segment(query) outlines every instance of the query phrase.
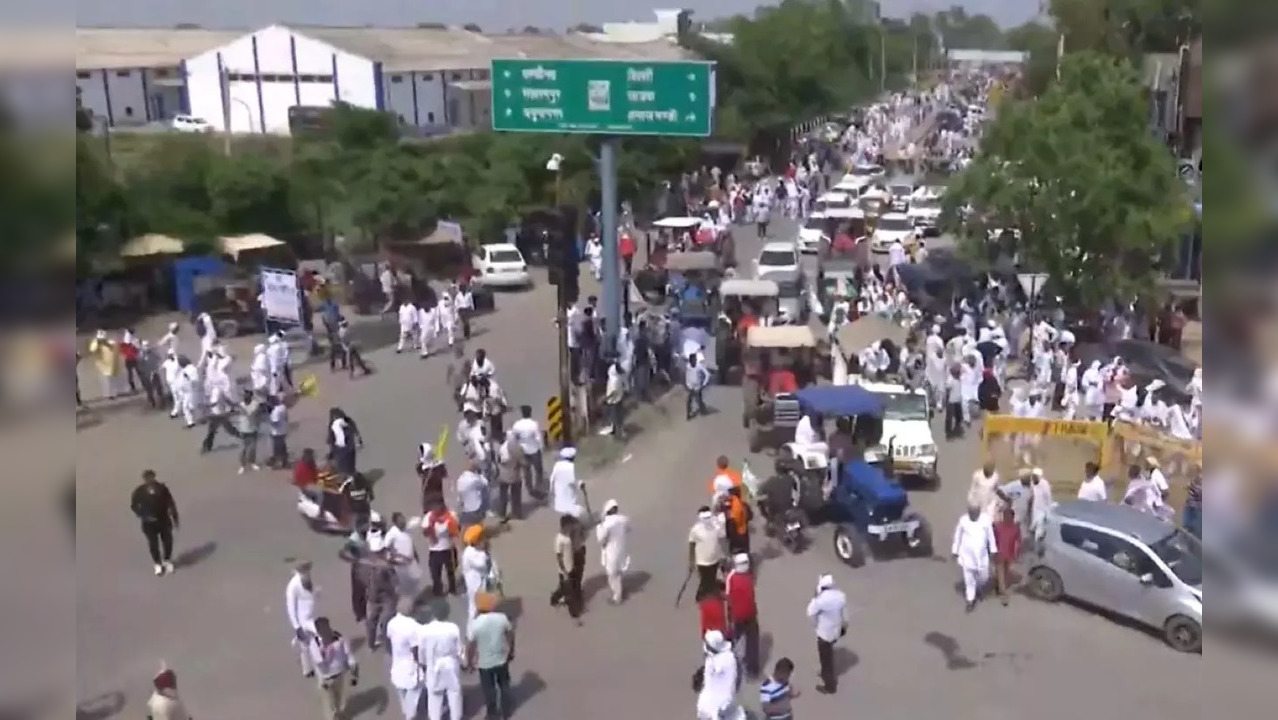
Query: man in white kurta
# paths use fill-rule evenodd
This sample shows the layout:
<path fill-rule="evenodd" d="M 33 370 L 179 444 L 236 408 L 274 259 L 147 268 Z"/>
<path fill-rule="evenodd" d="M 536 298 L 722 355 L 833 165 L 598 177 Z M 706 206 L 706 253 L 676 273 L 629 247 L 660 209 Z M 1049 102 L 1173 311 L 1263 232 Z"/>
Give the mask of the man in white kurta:
<path fill-rule="evenodd" d="M 444 704 L 447 703 L 449 720 L 462 720 L 463 714 L 461 683 L 461 670 L 463 663 L 463 645 L 459 625 L 448 621 L 449 607 L 446 600 L 437 600 L 431 607 L 432 620 L 422 627 L 420 652 L 425 678 L 425 693 L 427 697 L 427 717 L 431 720 L 444 720 Z"/>
<path fill-rule="evenodd" d="M 423 306 L 418 308 L 417 328 L 418 334 L 418 347 L 420 356 L 424 358 L 429 356 L 439 329 L 439 314 L 435 306 L 428 307 Z"/>
<path fill-rule="evenodd" d="M 1001 502 L 996 491 L 1001 484 L 999 475 L 996 470 L 993 462 L 986 462 L 983 467 L 979 469 L 973 474 L 967 499 L 968 505 L 980 508 L 984 516 L 992 523 L 998 516 L 1001 506 Z"/>
<path fill-rule="evenodd" d="M 399 336 L 396 348 L 397 353 L 403 352 L 406 348 L 411 349 L 419 338 L 418 326 L 420 314 L 417 307 L 410 301 L 406 301 L 401 304 L 398 312 Z"/>
<path fill-rule="evenodd" d="M 293 634 L 292 645 L 299 654 L 302 671 L 305 677 L 313 676 L 314 670 L 308 643 L 313 641 L 318 589 L 314 584 L 311 575 L 311 563 L 303 561 L 297 564 L 293 575 L 286 586 L 285 595 L 285 605 L 286 613 Z"/>
<path fill-rule="evenodd" d="M 718 630 L 711 630 L 704 635 L 704 647 L 703 684 L 697 699 L 697 720 L 742 720 L 745 716 L 744 711 L 736 701 L 736 695 L 739 673 L 738 662 L 731 645 Z"/>
<path fill-rule="evenodd" d="M 457 312 L 453 302 L 451 292 L 446 290 L 440 293 L 437 307 L 438 321 L 440 331 L 443 335 L 449 348 L 453 347 L 455 340 L 455 332 L 457 321 Z"/>
<path fill-rule="evenodd" d="M 388 622 L 385 630 L 387 647 L 390 653 L 390 680 L 400 704 L 405 720 L 417 720 L 425 681 L 419 653 L 423 626 L 411 616 L 414 602 L 410 599 L 402 599 L 397 614 Z"/>
<path fill-rule="evenodd" d="M 285 383 L 290 383 L 291 373 L 289 368 L 291 352 L 288 344 L 279 333 L 271 335 L 268 339 L 266 354 L 269 368 L 270 377 L 269 390 L 272 395 L 280 395 Z"/>
<path fill-rule="evenodd" d="M 601 547 L 601 560 L 611 594 L 611 601 L 615 604 L 620 604 L 624 598 L 624 574 L 629 567 L 630 559 L 628 548 L 629 543 L 630 525 L 629 518 L 620 513 L 618 501 L 609 499 L 603 507 L 603 517 L 596 529 L 596 537 Z"/>
<path fill-rule="evenodd" d="M 266 354 L 266 344 L 256 344 L 253 349 L 252 359 L 250 363 L 250 385 L 255 393 L 264 394 L 269 391 L 271 375 L 269 361 Z"/>
<path fill-rule="evenodd" d="M 969 506 L 967 513 L 959 519 L 954 534 L 951 552 L 962 571 L 966 605 L 969 612 L 974 608 L 980 593 L 988 582 L 991 557 L 996 551 L 996 547 L 992 525 L 982 512 L 982 508 L 975 506 Z"/>
<path fill-rule="evenodd" d="M 576 477 L 574 460 L 576 455 L 575 448 L 568 447 L 560 450 L 558 459 L 553 466 L 550 475 L 550 482 L 552 497 L 552 508 L 557 515 L 571 515 L 580 519 L 585 515 L 582 499 L 583 488 Z"/>

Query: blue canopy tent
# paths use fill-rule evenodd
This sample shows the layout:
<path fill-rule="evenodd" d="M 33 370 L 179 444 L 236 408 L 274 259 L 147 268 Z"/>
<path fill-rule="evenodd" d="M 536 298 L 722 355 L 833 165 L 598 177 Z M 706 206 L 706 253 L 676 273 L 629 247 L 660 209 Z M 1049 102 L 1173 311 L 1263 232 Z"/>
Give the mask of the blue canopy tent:
<path fill-rule="evenodd" d="M 880 397 L 856 385 L 835 386 L 831 385 L 809 386 L 800 390 L 796 395 L 801 411 L 806 414 L 814 413 L 831 417 L 875 416 L 880 418 L 884 411 L 884 403 Z"/>

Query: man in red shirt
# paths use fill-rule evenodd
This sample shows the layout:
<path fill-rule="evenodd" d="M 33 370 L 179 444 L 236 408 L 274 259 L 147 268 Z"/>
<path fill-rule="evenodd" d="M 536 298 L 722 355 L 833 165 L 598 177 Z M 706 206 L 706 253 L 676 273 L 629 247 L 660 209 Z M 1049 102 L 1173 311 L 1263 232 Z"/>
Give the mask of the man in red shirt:
<path fill-rule="evenodd" d="M 1014 511 L 1009 507 L 1003 509 L 1001 517 L 993 526 L 996 551 L 995 574 L 996 588 L 1003 606 L 1008 605 L 1009 599 L 1007 591 L 1011 578 L 1011 567 L 1019 557 L 1022 547 L 1021 530 L 1015 519 Z"/>
<path fill-rule="evenodd" d="M 626 276 L 630 276 L 632 272 L 633 260 L 637 250 L 636 243 L 631 235 L 628 231 L 621 234 L 619 241 L 619 249 L 623 264 Z"/>
<path fill-rule="evenodd" d="M 748 678 L 755 679 L 760 675 L 760 649 L 754 579 L 751 570 L 750 555 L 742 553 L 733 556 L 733 567 L 726 578 L 728 618 L 732 626 L 732 636 L 744 644 L 743 665 Z"/>
<path fill-rule="evenodd" d="M 731 638 L 731 632 L 728 622 L 726 605 L 721 586 L 717 582 L 713 585 L 698 589 L 697 601 L 699 608 L 701 637 L 711 630 L 716 630 L 723 634 L 725 638 Z"/>
<path fill-rule="evenodd" d="M 780 394 L 797 392 L 798 388 L 797 380 L 792 370 L 787 367 L 769 369 L 768 378 L 768 386 L 769 394 L 773 396 Z"/>

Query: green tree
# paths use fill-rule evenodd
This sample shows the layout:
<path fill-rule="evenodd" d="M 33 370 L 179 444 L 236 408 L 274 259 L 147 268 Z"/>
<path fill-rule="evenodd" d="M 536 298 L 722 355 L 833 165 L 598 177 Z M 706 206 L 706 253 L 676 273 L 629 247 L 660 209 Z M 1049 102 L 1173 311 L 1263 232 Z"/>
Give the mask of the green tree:
<path fill-rule="evenodd" d="M 1003 47 L 1003 35 L 1001 30 L 993 19 L 983 14 L 969 15 L 962 6 L 954 5 L 948 9 L 937 13 L 934 19 L 935 27 L 942 37 L 947 48 L 960 49 L 996 50 Z"/>
<path fill-rule="evenodd" d="M 1157 262 L 1192 221 L 1191 207 L 1170 155 L 1149 131 L 1147 105 L 1140 75 L 1129 63 L 1089 51 L 1066 56 L 1061 79 L 1036 100 L 1006 102 L 984 137 L 978 159 L 953 181 L 946 195 L 946 221 L 964 233 L 967 243 L 979 254 L 987 251 L 986 232 L 996 227 L 1020 230 L 1019 258 L 1025 267 L 1048 273 L 1057 292 L 1079 307 L 1096 308 L 1107 298 L 1130 297 L 1149 290 L 1157 271 Z M 960 221 L 965 206 L 971 209 L 965 221 Z"/>

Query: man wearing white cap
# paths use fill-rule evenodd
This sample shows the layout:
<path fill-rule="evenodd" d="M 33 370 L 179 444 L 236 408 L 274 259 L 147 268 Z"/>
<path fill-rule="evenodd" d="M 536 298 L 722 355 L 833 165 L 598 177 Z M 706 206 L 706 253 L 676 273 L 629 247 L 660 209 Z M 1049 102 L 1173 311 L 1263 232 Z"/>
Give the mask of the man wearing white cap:
<path fill-rule="evenodd" d="M 974 608 L 981 591 L 989 580 L 990 574 L 990 559 L 997 552 L 992 523 L 982 512 L 983 508 L 975 504 L 969 504 L 967 513 L 959 519 L 955 529 L 951 552 L 962 571 L 966 606 L 968 613 Z"/>
<path fill-rule="evenodd" d="M 423 669 L 421 652 L 423 625 L 411 616 L 414 606 L 413 599 L 404 598 L 399 601 L 397 614 L 387 623 L 385 634 L 391 657 L 390 668 L 390 681 L 395 690 L 405 720 L 414 720 L 418 717 L 425 683 L 425 673 Z"/>
<path fill-rule="evenodd" d="M 836 588 L 833 577 L 827 574 L 818 579 L 816 594 L 807 605 L 807 616 L 813 623 L 817 641 L 819 673 L 822 683 L 816 690 L 824 694 L 834 694 L 837 689 L 837 675 L 834 660 L 834 644 L 846 634 L 847 620 L 845 594 Z"/>
<path fill-rule="evenodd" d="M 697 720 L 743 720 L 746 714 L 736 700 L 736 694 L 739 678 L 737 659 L 733 652 L 732 645 L 718 630 L 711 630 L 704 634 L 704 662 L 701 674 L 701 681 L 697 701 Z"/>
<path fill-rule="evenodd" d="M 689 535 L 689 573 L 696 572 L 698 576 L 697 596 L 701 596 L 717 585 L 719 580 L 719 569 L 724 557 L 724 549 L 726 545 L 726 524 L 722 515 L 717 515 L 707 506 L 703 506 L 699 508 L 697 522 L 691 527 Z"/>
<path fill-rule="evenodd" d="M 628 550 L 630 529 L 630 519 L 620 513 L 618 501 L 611 499 L 603 505 L 603 517 L 596 529 L 596 537 L 601 546 L 601 560 L 611 594 L 611 603 L 620 604 L 624 598 L 624 574 L 629 567 L 630 559 Z"/>
<path fill-rule="evenodd" d="M 584 518 L 585 510 L 582 503 L 583 485 L 576 477 L 575 466 L 576 448 L 566 447 L 559 451 L 558 458 L 551 470 L 550 481 L 552 496 L 552 506 L 555 513 L 561 515 L 571 515 L 579 519 Z"/>

